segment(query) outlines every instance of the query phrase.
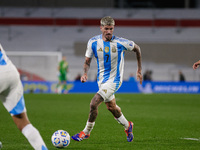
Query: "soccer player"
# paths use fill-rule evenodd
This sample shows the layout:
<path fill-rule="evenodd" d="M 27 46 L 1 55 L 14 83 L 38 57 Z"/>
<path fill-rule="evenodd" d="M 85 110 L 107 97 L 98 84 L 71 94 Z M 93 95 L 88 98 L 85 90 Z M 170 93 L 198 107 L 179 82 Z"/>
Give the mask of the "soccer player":
<path fill-rule="evenodd" d="M 67 87 L 67 79 L 68 65 L 68 61 L 67 63 L 66 58 L 67 57 L 63 56 L 61 62 L 60 60 L 58 68 L 59 74 L 58 79 L 59 77 L 59 83 L 57 85 L 56 89 L 56 93 L 62 93 L 62 91 L 63 89 L 65 94 L 69 93 L 68 92 Z"/>
<path fill-rule="evenodd" d="M 138 67 L 136 73 L 137 79 L 142 85 L 142 75 L 141 70 L 142 72 L 141 61 L 141 54 L 140 47 L 132 41 L 122 38 L 113 35 L 114 28 L 115 22 L 113 18 L 109 16 L 101 18 L 100 25 L 100 29 L 102 33 L 101 35 L 98 35 L 92 38 L 88 42 L 85 57 L 84 69 L 84 73 L 81 78 L 81 82 L 86 82 L 88 77 L 87 75 L 93 55 L 95 56 L 97 63 L 97 79 L 99 90 L 92 99 L 90 104 L 90 108 L 89 117 L 86 124 L 85 128 L 80 132 L 71 137 L 73 140 L 78 141 L 89 138 L 91 132 L 95 124 L 95 122 L 98 112 L 98 107 L 103 101 L 106 105 L 108 110 L 112 113 L 115 118 L 117 122 L 124 126 L 127 137 L 127 141 L 130 142 L 133 140 L 133 132 L 132 134 L 133 127 L 133 123 L 127 120 L 121 111 L 120 107 L 116 103 L 115 97 L 114 93 L 119 89 L 121 85 L 123 80 L 124 62 L 124 55 L 125 51 L 132 51 L 136 53 L 137 63 Z"/>
<path fill-rule="evenodd" d="M 27 139 L 31 145 L 35 150 L 47 150 L 47 148 L 39 132 L 30 122 L 27 115 L 26 110 L 23 94 L 23 88 L 22 83 L 21 83 L 19 74 L 16 68 L 6 55 L 6 54 L 3 48 L 0 43 L 0 99 L 7 110 L 11 115 L 11 118 L 12 116 L 14 122 L 18 128 Z"/>
<path fill-rule="evenodd" d="M 198 61 L 193 64 L 193 68 L 194 70 L 198 68 L 200 64 L 200 60 Z"/>

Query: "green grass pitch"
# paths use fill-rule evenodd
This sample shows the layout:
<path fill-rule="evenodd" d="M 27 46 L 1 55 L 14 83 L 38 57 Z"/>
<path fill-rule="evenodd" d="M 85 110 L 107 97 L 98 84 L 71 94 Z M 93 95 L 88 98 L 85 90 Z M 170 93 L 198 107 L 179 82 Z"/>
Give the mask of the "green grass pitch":
<path fill-rule="evenodd" d="M 99 108 L 99 113 L 93 130 L 89 139 L 79 142 L 71 140 L 70 145 L 65 149 L 82 150 L 160 150 L 200 150 L 200 95 L 192 94 L 152 94 L 148 95 L 142 94 L 116 94 L 116 100 L 126 118 L 134 122 L 134 141 L 130 143 L 126 141 L 126 136 L 123 127 L 117 123 L 111 113 L 106 108 L 104 103 L 101 104 Z M 68 131 L 71 136 L 82 130 L 85 126 L 88 117 L 89 109 L 89 104 L 94 94 L 69 94 L 65 95 L 49 94 L 25 94 L 25 99 L 28 115 L 31 122 L 40 132 L 49 150 L 57 150 L 51 143 L 51 136 L 55 130 L 62 129 Z M 0 141 L 2 142 L 3 146 L 2 150 L 30 150 L 32 149 L 25 137 L 21 134 L 13 122 L 10 116 L 1 103 L 0 106 Z"/>

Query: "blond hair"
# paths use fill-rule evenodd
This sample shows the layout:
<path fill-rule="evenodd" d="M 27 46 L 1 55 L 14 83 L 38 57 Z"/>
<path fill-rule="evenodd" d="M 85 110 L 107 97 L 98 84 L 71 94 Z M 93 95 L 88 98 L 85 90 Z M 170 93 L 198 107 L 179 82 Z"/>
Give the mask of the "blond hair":
<path fill-rule="evenodd" d="M 114 27 L 115 23 L 114 19 L 110 16 L 106 16 L 102 18 L 100 22 L 101 26 L 109 25 L 109 26 L 113 25 Z"/>

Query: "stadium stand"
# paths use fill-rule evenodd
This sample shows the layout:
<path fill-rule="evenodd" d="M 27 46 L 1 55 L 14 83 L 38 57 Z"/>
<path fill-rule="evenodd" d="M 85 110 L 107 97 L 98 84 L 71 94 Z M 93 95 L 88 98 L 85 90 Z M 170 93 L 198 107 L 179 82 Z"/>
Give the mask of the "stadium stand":
<path fill-rule="evenodd" d="M 91 8 L 61 8 L 57 9 L 47 8 L 30 8 L 0 7 L 0 41 L 7 51 L 31 51 L 62 52 L 63 55 L 66 55 L 69 63 L 70 75 L 69 79 L 73 81 L 73 77 L 82 71 L 82 67 L 84 60 L 84 56 L 87 40 L 95 35 L 100 34 L 99 27 L 99 19 L 106 15 L 112 15 L 116 20 L 115 35 L 127 38 L 133 40 L 141 46 L 143 57 L 143 70 L 149 69 L 153 71 L 153 80 L 169 80 L 178 81 L 178 72 L 180 68 L 185 75 L 187 81 L 193 81 L 200 80 L 200 71 L 193 72 L 191 68 L 192 62 L 199 59 L 198 52 L 200 48 L 200 15 L 200 9 L 125 9 Z M 128 79 L 129 74 L 136 69 L 135 57 L 127 57 L 125 65 L 126 66 L 124 78 Z M 92 63 L 89 78 L 91 80 L 95 80 L 95 63 Z M 49 80 L 57 80 L 56 76 Z M 44 78 L 44 76 L 39 74 L 37 74 Z M 174 56 L 180 56 L 177 58 Z"/>

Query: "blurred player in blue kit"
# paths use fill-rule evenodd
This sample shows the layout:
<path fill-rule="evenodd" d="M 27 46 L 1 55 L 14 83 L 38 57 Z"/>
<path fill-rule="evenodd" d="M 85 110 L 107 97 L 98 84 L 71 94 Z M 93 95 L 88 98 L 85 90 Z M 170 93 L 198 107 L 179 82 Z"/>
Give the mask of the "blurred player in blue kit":
<path fill-rule="evenodd" d="M 137 80 L 139 80 L 142 85 L 142 77 L 141 54 L 140 47 L 132 41 L 122 38 L 113 35 L 114 28 L 115 22 L 113 18 L 109 16 L 105 16 L 107 17 L 102 18 L 100 22 L 100 27 L 102 34 L 94 37 L 89 40 L 87 46 L 86 55 L 85 53 L 84 73 L 81 78 L 81 82 L 86 82 L 88 77 L 87 75 L 93 55 L 96 59 L 97 65 L 97 79 L 99 90 L 92 99 L 90 104 L 90 108 L 89 117 L 86 124 L 85 128 L 80 132 L 71 137 L 73 140 L 80 141 L 89 138 L 91 132 L 95 124 L 95 122 L 98 112 L 98 106 L 103 102 L 106 104 L 107 108 L 113 115 L 117 121 L 119 123 L 124 126 L 127 137 L 127 141 L 130 142 L 133 140 L 133 132 L 132 134 L 133 127 L 133 123 L 127 120 L 121 111 L 121 109 L 116 103 L 115 97 L 114 93 L 119 89 L 123 81 L 124 63 L 124 55 L 125 51 L 132 51 L 136 53 L 137 63 L 138 67 L 136 73 Z"/>
<path fill-rule="evenodd" d="M 14 122 L 18 128 L 27 139 L 31 145 L 35 150 L 47 150 L 46 146 L 39 132 L 30 122 L 27 115 L 26 110 L 23 94 L 23 88 L 22 84 L 20 80 L 20 76 L 16 68 L 12 62 L 10 61 L 5 52 L 3 48 L 0 43 L 0 99 L 3 103 L 4 106 L 11 115 L 11 118 L 12 116 Z"/>

